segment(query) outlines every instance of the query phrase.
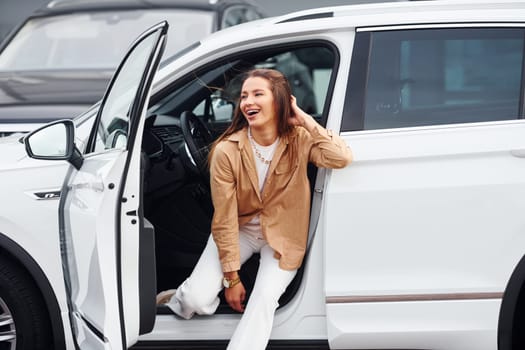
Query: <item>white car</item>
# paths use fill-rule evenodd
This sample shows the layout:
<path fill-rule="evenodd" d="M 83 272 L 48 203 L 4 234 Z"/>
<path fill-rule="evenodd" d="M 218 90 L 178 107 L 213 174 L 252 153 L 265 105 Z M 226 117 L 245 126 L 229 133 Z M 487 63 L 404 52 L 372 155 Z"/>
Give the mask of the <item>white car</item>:
<path fill-rule="evenodd" d="M 485 1 L 448 0 L 358 5 L 309 10 L 241 25 L 216 33 L 157 71 L 168 24 L 161 23 L 141 36 L 126 56 L 100 105 L 73 121 L 54 122 L 24 138 L 29 159 L 18 136 L 0 140 L 0 348 L 7 349 L 109 349 L 224 348 L 240 317 L 223 303 L 216 315 L 182 320 L 163 307 L 155 307 L 156 291 L 175 287 L 189 274 L 208 237 L 212 210 L 205 162 L 208 144 L 229 124 L 239 85 L 239 73 L 254 67 L 273 67 L 284 61 L 294 64 L 281 66 L 298 94 L 312 91 L 310 111 L 322 125 L 339 132 L 353 150 L 355 162 L 343 170 L 310 169 L 312 200 L 309 244 L 305 263 L 279 303 L 269 345 L 270 349 L 400 349 L 515 350 L 525 348 L 525 146 L 524 95 L 525 1 Z M 255 257 L 240 272 L 247 286 L 258 263 Z M 313 89 L 301 89 L 306 76 Z"/>

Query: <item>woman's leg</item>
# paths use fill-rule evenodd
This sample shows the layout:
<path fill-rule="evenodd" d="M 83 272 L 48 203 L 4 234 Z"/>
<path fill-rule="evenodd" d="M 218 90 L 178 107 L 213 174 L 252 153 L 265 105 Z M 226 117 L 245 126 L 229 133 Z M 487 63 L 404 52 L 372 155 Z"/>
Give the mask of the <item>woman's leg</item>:
<path fill-rule="evenodd" d="M 213 314 L 218 306 L 220 300 L 217 296 L 221 289 L 221 283 L 222 273 L 216 245 L 211 234 L 207 243 L 200 257 L 191 274 L 177 289 L 175 294 L 166 305 L 172 309 L 176 314 L 186 319 L 190 319 L 195 313 L 202 314 Z"/>
<path fill-rule="evenodd" d="M 222 283 L 223 273 L 218 254 L 217 247 L 211 234 L 206 246 L 191 274 L 177 289 L 174 295 L 166 305 L 172 309 L 178 315 L 186 319 L 190 319 L 195 313 L 202 315 L 209 315 L 215 312 L 220 302 L 218 295 L 222 288 Z M 244 237 L 244 234 L 240 234 L 239 240 L 241 259 L 241 264 L 245 262 L 254 252 L 255 248 L 251 242 Z"/>
<path fill-rule="evenodd" d="M 228 350 L 261 350 L 265 349 L 269 339 L 273 324 L 274 314 L 278 306 L 278 300 L 294 277 L 297 270 L 289 271 L 283 270 L 278 266 L 279 262 L 274 256 L 274 251 L 269 245 L 265 245 L 260 252 L 261 259 L 254 287 L 243 315 L 234 333 L 228 346 Z"/>

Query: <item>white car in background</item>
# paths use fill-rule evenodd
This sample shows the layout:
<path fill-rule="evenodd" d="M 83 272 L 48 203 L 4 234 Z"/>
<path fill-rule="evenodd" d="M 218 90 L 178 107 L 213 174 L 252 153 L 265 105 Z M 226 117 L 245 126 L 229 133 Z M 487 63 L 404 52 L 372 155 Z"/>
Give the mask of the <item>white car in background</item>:
<path fill-rule="evenodd" d="M 325 126 L 339 132 L 353 150 L 355 162 L 343 170 L 310 169 L 312 204 L 308 252 L 302 268 L 280 301 L 268 349 L 399 349 L 516 350 L 525 348 L 525 214 L 525 139 L 524 102 L 525 2 L 513 0 L 489 1 L 448 0 L 358 5 L 309 10 L 241 25 L 214 34 L 156 72 L 166 37 L 167 24 L 162 22 L 142 35 L 125 57 L 100 105 L 75 120 L 57 121 L 23 138 L 29 154 L 44 161 L 27 158 L 19 138 L 7 137 L 0 141 L 0 349 L 109 349 L 224 348 L 240 317 L 222 303 L 216 315 L 182 320 L 163 307 L 155 307 L 156 291 L 176 287 L 190 272 L 207 240 L 212 212 L 205 163 L 208 144 L 229 124 L 239 85 L 239 73 L 254 67 L 276 67 L 284 61 L 294 63 L 284 68 L 297 96 L 305 91 L 301 83 L 308 76 L 313 90 L 311 113 Z M 241 277 L 248 287 L 257 265 L 256 257 L 243 266 Z"/>

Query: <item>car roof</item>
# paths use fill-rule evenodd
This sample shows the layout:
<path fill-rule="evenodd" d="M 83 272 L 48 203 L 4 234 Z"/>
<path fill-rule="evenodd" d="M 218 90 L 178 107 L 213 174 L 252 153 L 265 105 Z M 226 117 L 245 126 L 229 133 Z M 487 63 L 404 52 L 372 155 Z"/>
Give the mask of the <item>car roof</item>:
<path fill-rule="evenodd" d="M 260 11 L 260 7 L 252 0 L 53 0 L 48 3 L 34 12 L 32 16 L 50 16 L 59 14 L 75 12 L 92 11 L 117 10 L 168 8 L 181 8 L 212 11 L 222 11 L 224 8 L 237 5 L 247 5 L 256 8 Z"/>
<path fill-rule="evenodd" d="M 166 69 L 162 69 L 158 77 L 160 81 L 170 73 L 172 64 L 183 65 L 195 58 L 204 55 L 211 57 L 238 47 L 244 43 L 251 43 L 259 41 L 265 45 L 281 41 L 284 35 L 292 35 L 308 33 L 319 34 L 326 30 L 335 31 L 348 28 L 376 29 L 381 27 L 396 28 L 407 26 L 411 28 L 428 25 L 433 26 L 468 26 L 471 22 L 478 26 L 497 26 L 501 24 L 512 25 L 516 24 L 522 26 L 525 22 L 525 0 L 423 0 L 419 1 L 393 2 L 344 5 L 305 10 L 274 17 L 269 17 L 227 28 L 209 35 L 185 55 L 177 55 L 167 59 L 165 63 Z"/>
<path fill-rule="evenodd" d="M 525 0 L 413 0 L 411 1 L 400 1 L 345 5 L 316 8 L 293 12 L 283 15 L 265 18 L 231 27 L 208 36 L 204 41 L 212 40 L 219 44 L 233 35 L 240 39 L 253 40 L 257 37 L 270 37 L 284 32 L 297 33 L 301 32 L 352 27 L 364 27 L 418 25 L 476 23 L 525 23 Z M 215 38 L 225 36 L 223 40 Z"/>
<path fill-rule="evenodd" d="M 521 0 L 412 0 L 414 1 L 372 3 L 325 7 L 300 11 L 276 17 L 275 23 L 295 22 L 302 20 L 343 17 L 359 25 L 381 25 L 425 23 L 450 22 L 456 22 L 461 19 L 481 22 L 489 20 L 516 21 L 523 22 L 523 13 L 514 11 L 525 9 L 525 1 Z"/>

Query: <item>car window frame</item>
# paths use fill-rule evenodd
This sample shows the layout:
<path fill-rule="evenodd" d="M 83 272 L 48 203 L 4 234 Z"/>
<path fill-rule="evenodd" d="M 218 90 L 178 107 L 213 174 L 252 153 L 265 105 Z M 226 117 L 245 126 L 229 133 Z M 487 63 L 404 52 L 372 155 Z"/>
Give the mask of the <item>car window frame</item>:
<path fill-rule="evenodd" d="M 330 108 L 332 103 L 332 96 L 336 81 L 339 74 L 341 54 L 339 47 L 332 41 L 325 39 L 304 39 L 293 37 L 289 41 L 277 44 L 266 44 L 260 47 L 241 50 L 206 63 L 197 67 L 189 73 L 177 78 L 164 86 L 152 96 L 148 109 L 148 115 L 152 113 L 150 109 L 176 90 L 194 80 L 196 76 L 200 76 L 223 65 L 239 60 L 239 57 L 250 57 L 268 54 L 268 56 L 276 55 L 277 51 L 291 51 L 311 47 L 325 47 L 333 52 L 334 57 L 330 79 L 328 83 L 323 108 L 319 112 L 320 116 L 318 121 L 323 125 L 326 125 Z"/>
<path fill-rule="evenodd" d="M 97 136 L 103 111 L 108 98 L 108 92 L 111 91 L 117 77 L 119 76 L 135 47 L 141 44 L 141 40 L 136 39 L 130 46 L 127 52 L 121 61 L 113 76 L 103 97 L 98 104 L 95 117 L 90 134 L 87 140 L 84 154 L 88 155 L 109 152 L 113 152 L 112 148 L 99 151 L 96 150 Z M 131 104 L 130 115 L 133 115 L 136 110 L 142 109 L 143 100 L 137 105 L 136 97 L 144 93 L 143 88 L 144 83 L 149 76 L 149 69 L 145 69 L 140 75 L 139 87 L 135 94 L 135 97 Z M 140 118 L 140 115 L 136 118 L 130 118 L 128 121 L 128 138 L 127 143 L 124 149 L 128 150 L 132 147 L 134 140 L 134 134 L 130 134 L 130 132 L 135 126 Z M 153 33 L 155 30 L 161 23 L 160 23 L 144 31 L 140 36 L 141 37 L 147 33 Z M 150 55 L 147 59 L 147 66 L 151 65 L 151 62 L 155 59 L 155 55 Z M 154 80 L 157 73 L 153 73 L 150 78 Z M 165 33 L 161 31 L 160 35 L 165 35 Z M 165 39 L 163 45 L 165 45 Z"/>

